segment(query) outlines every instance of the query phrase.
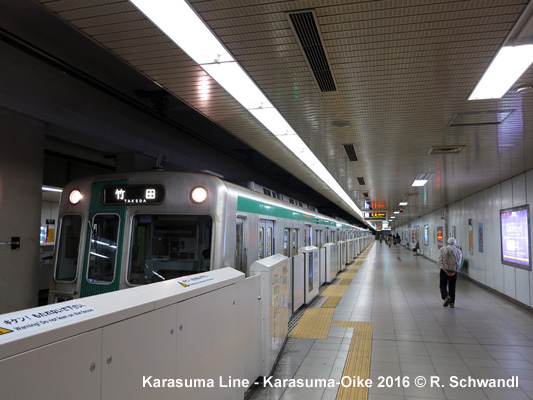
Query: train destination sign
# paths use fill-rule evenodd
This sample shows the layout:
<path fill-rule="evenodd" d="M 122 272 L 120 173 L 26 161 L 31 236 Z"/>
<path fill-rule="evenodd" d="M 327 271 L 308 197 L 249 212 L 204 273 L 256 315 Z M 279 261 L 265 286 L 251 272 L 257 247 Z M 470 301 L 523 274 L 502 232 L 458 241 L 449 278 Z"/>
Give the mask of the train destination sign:
<path fill-rule="evenodd" d="M 101 202 L 105 205 L 148 205 L 161 204 L 165 197 L 165 189 L 163 185 L 157 184 L 150 185 L 116 185 L 103 187 Z"/>
<path fill-rule="evenodd" d="M 367 220 L 383 220 L 387 219 L 387 213 L 385 212 L 364 212 L 364 219 Z"/>

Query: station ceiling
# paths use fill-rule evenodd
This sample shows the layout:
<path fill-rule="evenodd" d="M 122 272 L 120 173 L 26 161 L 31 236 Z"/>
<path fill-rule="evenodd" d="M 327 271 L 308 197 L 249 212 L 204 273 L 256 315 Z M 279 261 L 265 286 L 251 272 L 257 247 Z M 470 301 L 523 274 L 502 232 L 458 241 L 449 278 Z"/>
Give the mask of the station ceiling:
<path fill-rule="evenodd" d="M 342 0 L 189 0 L 189 3 L 361 210 L 368 200 L 374 210 L 400 211 L 394 223 L 404 223 L 480 191 L 533 167 L 533 142 L 533 91 L 516 91 L 518 87 L 533 86 L 533 76 L 530 68 L 501 99 L 468 101 L 468 97 L 525 10 L 528 0 L 412 0 L 364 1 Z M 114 92 L 133 98 L 162 115 L 182 115 L 182 125 L 220 147 L 236 152 L 242 142 L 256 151 L 352 215 L 351 209 L 197 64 L 128 1 L 101 0 L 23 0 L 16 6 L 1 5 L 2 28 L 48 53 Z M 107 151 L 121 151 L 133 146 L 131 135 L 136 125 L 119 127 L 122 135 L 109 131 L 119 117 L 115 108 L 108 115 L 79 89 L 77 104 L 72 104 L 67 93 L 55 93 L 68 103 L 41 116 L 79 133 L 78 143 L 89 146 L 87 126 L 74 117 L 83 108 L 84 118 L 93 112 L 108 135 L 104 142 Z M 325 56 L 319 73 L 313 73 L 314 60 L 302 43 L 316 29 L 318 46 Z M 182 156 L 179 143 L 165 146 L 168 159 Z M 419 173 L 429 174 L 429 182 L 423 187 L 410 186 Z M 309 17 L 305 30 L 299 33 L 294 15 Z M 355 150 L 356 162 L 349 159 L 346 148 Z M 3 104 L 15 108 L 16 99 L 4 99 Z M 23 62 L 23 56 L 13 56 L 7 60 Z M 137 74 L 146 80 L 139 86 Z"/>

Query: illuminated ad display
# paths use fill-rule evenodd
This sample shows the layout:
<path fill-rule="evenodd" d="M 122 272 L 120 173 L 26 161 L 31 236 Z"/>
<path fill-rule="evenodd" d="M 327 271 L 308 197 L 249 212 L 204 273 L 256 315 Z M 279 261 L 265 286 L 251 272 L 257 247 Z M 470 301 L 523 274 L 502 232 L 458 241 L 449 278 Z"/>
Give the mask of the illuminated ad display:
<path fill-rule="evenodd" d="M 531 270 L 530 257 L 529 213 L 529 205 L 525 206 L 500 210 L 501 244 L 501 255 L 502 263 L 508 265 Z"/>
<path fill-rule="evenodd" d="M 153 185 L 128 185 L 106 186 L 102 192 L 102 203 L 105 205 L 140 205 L 161 204 L 165 197 L 165 188 L 161 185 L 155 184 Z"/>

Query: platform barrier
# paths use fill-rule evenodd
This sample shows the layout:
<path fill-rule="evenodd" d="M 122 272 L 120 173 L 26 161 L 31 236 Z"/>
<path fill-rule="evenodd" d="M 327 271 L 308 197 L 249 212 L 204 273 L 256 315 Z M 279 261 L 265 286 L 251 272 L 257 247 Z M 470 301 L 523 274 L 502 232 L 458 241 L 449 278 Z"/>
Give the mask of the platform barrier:
<path fill-rule="evenodd" d="M 299 255 L 292 257 L 292 279 L 291 286 L 292 300 L 292 306 L 291 315 L 302 306 L 305 302 L 305 276 L 304 255 L 300 253 Z"/>
<path fill-rule="evenodd" d="M 257 261 L 251 265 L 250 269 L 251 275 L 257 275 L 261 277 L 261 290 L 262 294 L 261 309 L 261 316 L 262 320 L 261 329 L 261 346 L 260 357 L 261 361 L 260 376 L 269 376 L 272 371 L 273 367 L 287 337 L 288 333 L 289 310 L 291 306 L 289 296 L 290 279 L 289 266 L 289 257 L 277 254 Z"/>
<path fill-rule="evenodd" d="M 246 390 L 245 379 L 251 384 L 260 374 L 261 301 L 261 275 L 245 279 L 243 274 L 231 268 L 217 270 L 149 285 L 12 313 L 0 315 L 0 386 L 3 398 L 52 400 L 63 399 L 199 399 L 242 399 Z"/>
<path fill-rule="evenodd" d="M 304 256 L 304 304 L 310 304 L 317 295 L 318 297 L 319 289 L 319 265 L 318 248 L 314 246 L 305 246 L 307 247 L 302 247 L 297 251 Z"/>

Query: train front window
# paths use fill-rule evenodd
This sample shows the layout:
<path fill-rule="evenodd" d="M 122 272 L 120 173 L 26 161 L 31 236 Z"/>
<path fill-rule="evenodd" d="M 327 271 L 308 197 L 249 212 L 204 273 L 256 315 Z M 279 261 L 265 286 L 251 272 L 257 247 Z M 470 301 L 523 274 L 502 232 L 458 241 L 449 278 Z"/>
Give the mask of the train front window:
<path fill-rule="evenodd" d="M 146 284 L 210 270 L 210 265 L 212 226 L 212 218 L 208 216 L 176 215 L 136 215 L 132 222 L 132 238 L 129 258 L 130 262 L 128 281 L 132 284 Z"/>
<path fill-rule="evenodd" d="M 82 217 L 79 215 L 66 215 L 62 218 L 61 227 L 61 231 L 59 241 L 57 256 L 57 264 L 55 274 L 55 279 L 59 281 L 66 281 L 71 282 L 76 279 L 76 275 L 81 232 L 82 222 Z"/>
<path fill-rule="evenodd" d="M 119 228 L 119 219 L 118 215 L 110 214 L 99 214 L 94 217 L 91 229 L 91 235 L 89 255 L 89 262 L 87 274 L 87 280 L 91 283 L 109 284 L 114 281 L 117 250 L 117 243 Z"/>

